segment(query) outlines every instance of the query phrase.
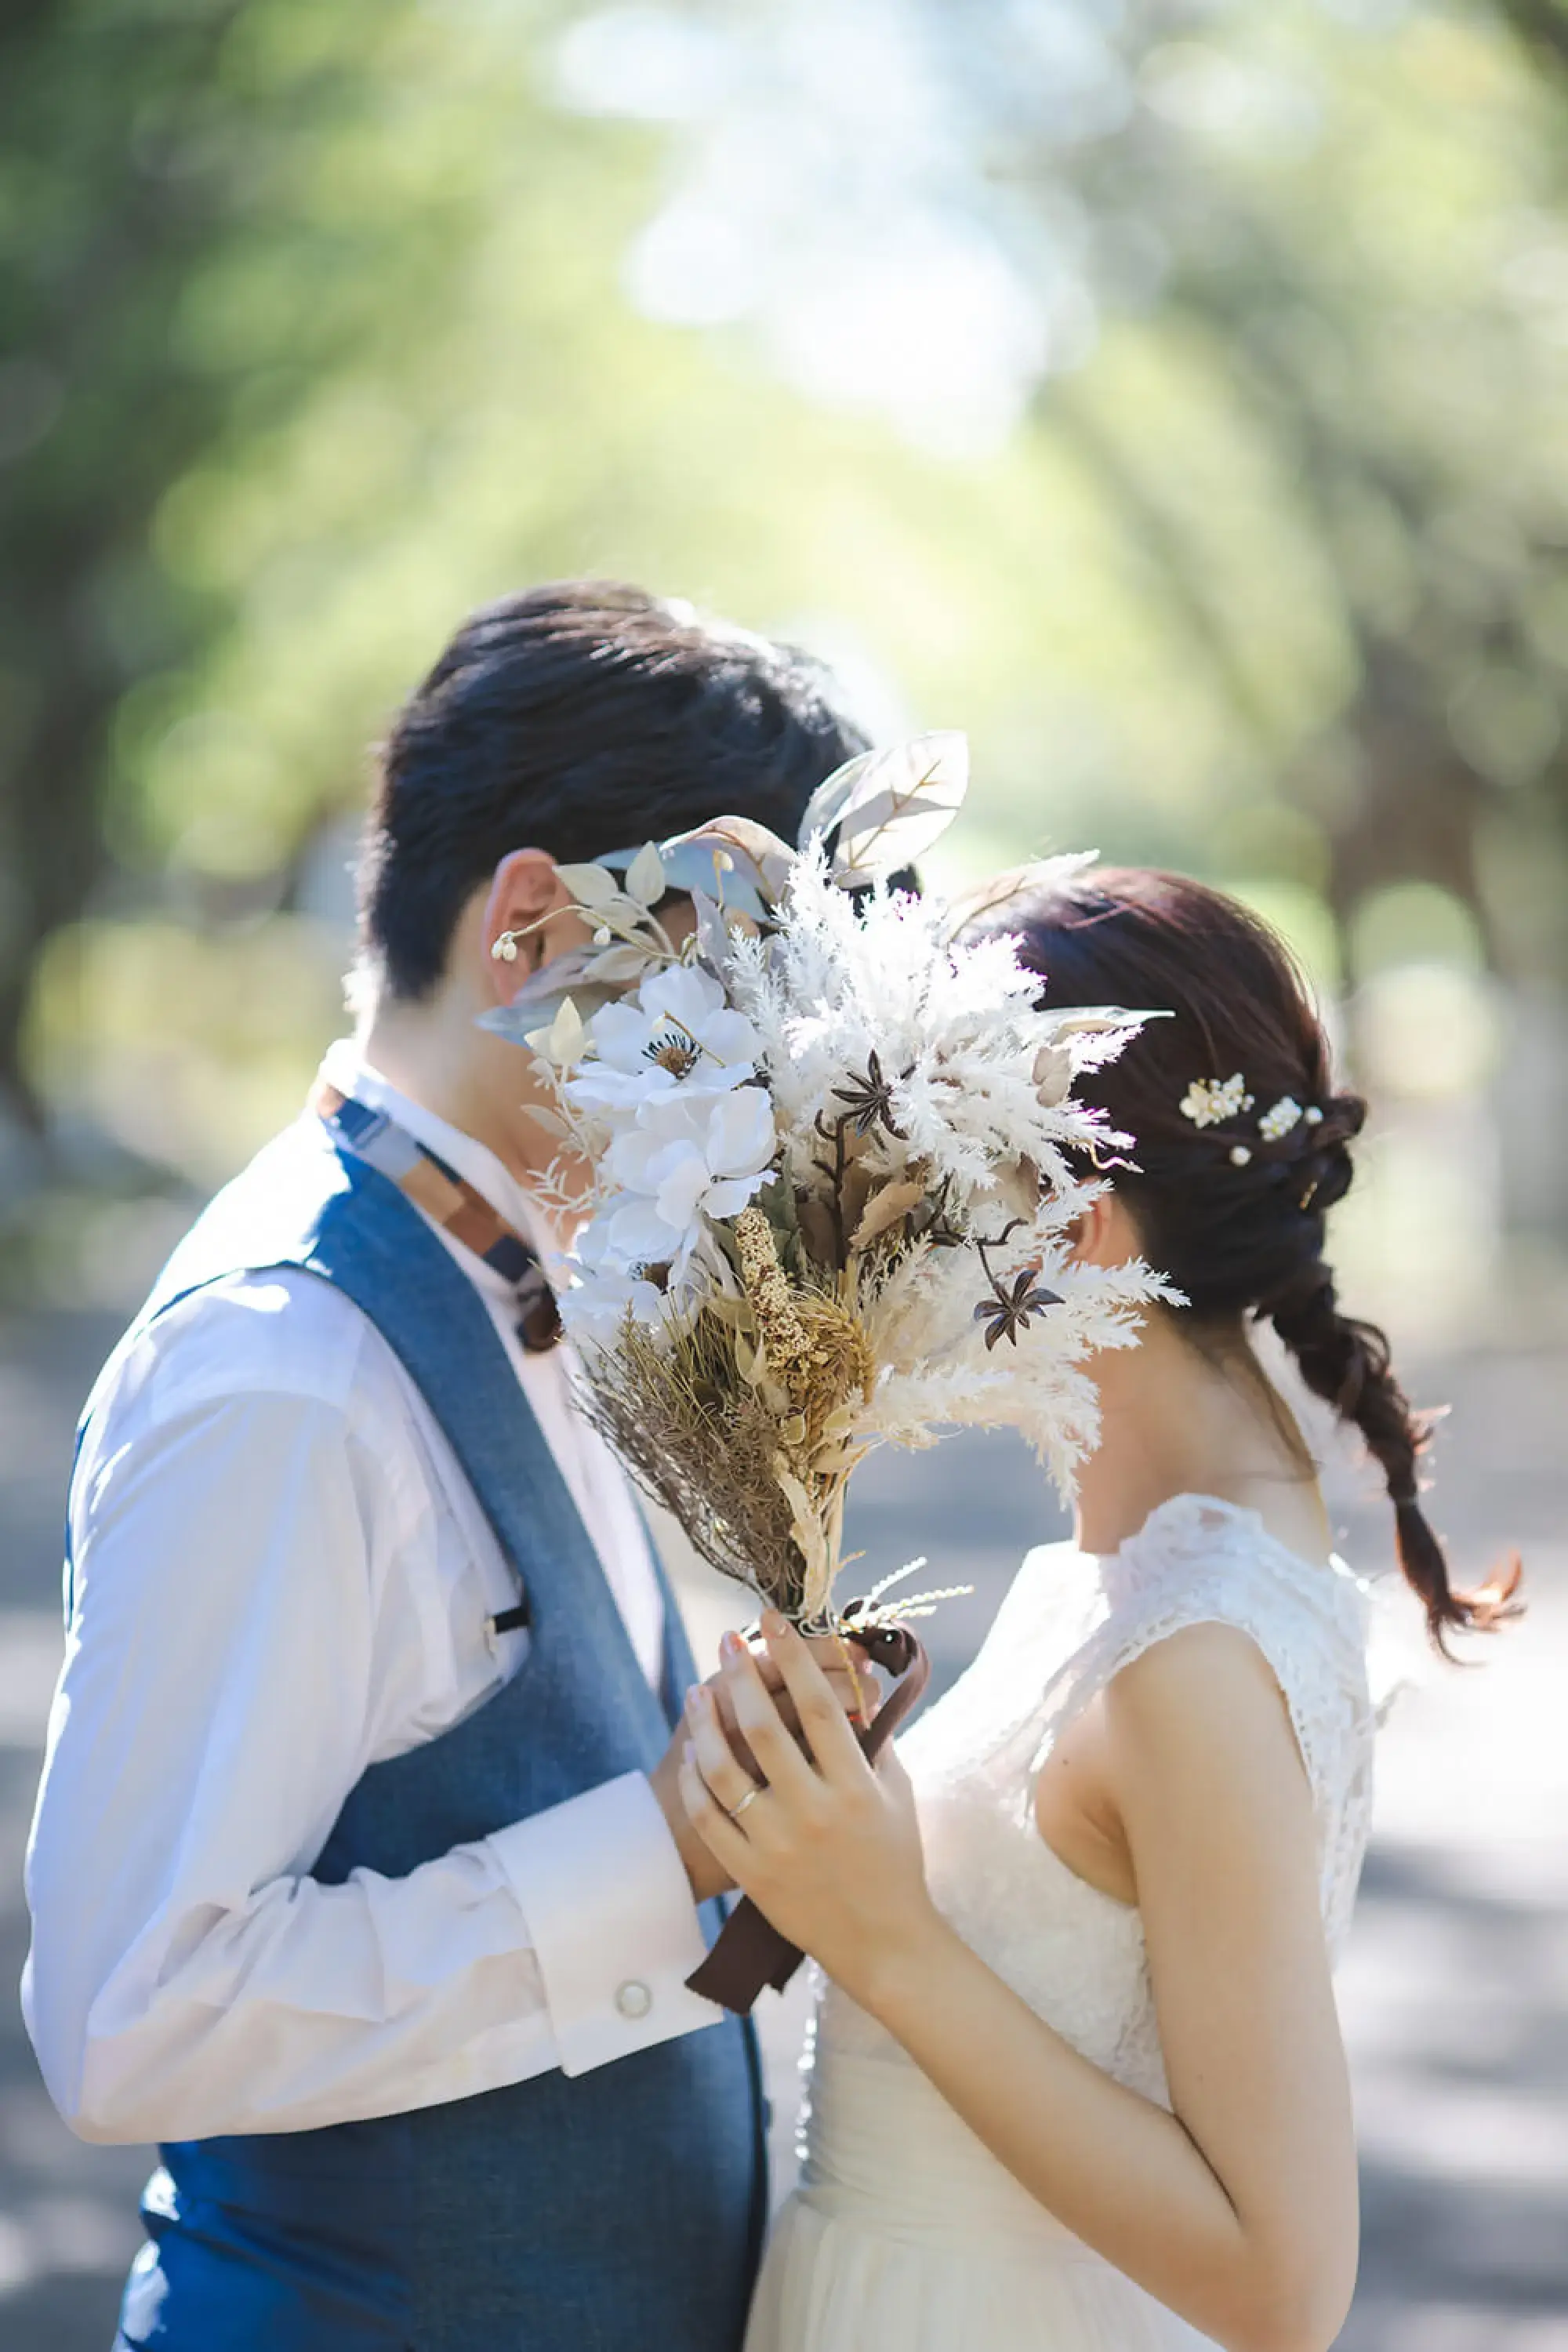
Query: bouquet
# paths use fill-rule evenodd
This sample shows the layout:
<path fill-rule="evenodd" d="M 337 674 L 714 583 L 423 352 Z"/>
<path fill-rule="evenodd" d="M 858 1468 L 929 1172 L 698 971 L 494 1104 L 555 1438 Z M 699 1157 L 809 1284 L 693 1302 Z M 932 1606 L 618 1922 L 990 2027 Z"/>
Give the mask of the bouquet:
<path fill-rule="evenodd" d="M 856 1466 L 877 1444 L 926 1446 L 947 1426 L 1011 1424 L 1023 1430 L 1060 1484 L 1095 1438 L 1097 1401 L 1083 1363 L 1095 1349 L 1130 1344 L 1159 1280 L 1142 1265 L 1092 1270 L 1070 1262 L 1071 1230 L 1100 1188 L 1096 1170 L 1128 1141 L 1072 1094 L 1075 1077 L 1119 1052 L 1139 1024 L 1126 1011 L 1037 1010 L 1038 983 L 1005 938 L 962 944 L 942 904 L 889 886 L 952 822 L 968 781 L 964 739 L 942 733 L 852 761 L 819 788 L 793 849 L 759 824 L 732 816 L 604 863 L 560 869 L 593 934 L 590 947 L 548 964 L 490 1024 L 530 1045 L 550 1079 L 543 1118 L 563 1147 L 546 1186 L 587 1216 L 562 1312 L 584 1363 L 587 1408 L 643 1489 L 675 1514 L 700 1554 L 806 1630 L 837 1632 L 887 1663 L 924 1659 L 903 1622 L 945 1595 L 888 1601 L 890 1578 L 859 1603 L 838 1602 L 847 1487 Z M 682 936 L 662 918 L 672 893 L 689 902 L 695 919 Z"/>

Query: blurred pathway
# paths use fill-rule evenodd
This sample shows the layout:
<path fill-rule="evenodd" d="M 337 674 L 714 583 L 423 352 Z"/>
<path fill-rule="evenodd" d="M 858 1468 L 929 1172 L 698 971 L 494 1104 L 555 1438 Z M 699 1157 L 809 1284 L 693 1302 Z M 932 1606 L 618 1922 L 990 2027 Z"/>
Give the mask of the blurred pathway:
<path fill-rule="evenodd" d="M 1377 1837 L 1341 1988 L 1357 2085 L 1366 2186 L 1362 2285 L 1341 2352 L 1568 2352 L 1568 1355 L 1492 1356 L 1429 1377 L 1422 1392 L 1451 1397 L 1456 1410 L 1439 1464 L 1440 1520 L 1472 1563 L 1511 1539 L 1526 1550 L 1533 1611 L 1481 1672 L 1435 1676 L 1407 1643 L 1420 1683 L 1397 1702 L 1382 1752 Z M 110 1322 L 81 1316 L 0 1324 L 0 2346 L 4 2352 L 106 2352 L 121 2272 L 135 2244 L 134 2200 L 147 2165 L 142 2152 L 80 2147 L 57 2121 L 37 2079 L 12 1992 L 26 1947 L 18 1869 L 58 1641 L 58 1518 L 76 1407 L 115 1331 Z M 950 1675 L 973 1647 L 1024 1549 L 1061 1530 L 1055 1507 L 1022 1450 L 1005 1439 L 954 1440 L 933 1454 L 874 1460 L 862 1475 L 852 1534 L 879 1574 L 918 1551 L 930 1554 L 934 1581 L 973 1580 L 975 1599 L 946 1609 L 937 1625 L 940 1670 Z M 799 2002 L 775 2004 L 767 2021 L 781 2142 L 787 2143 Z M 1373 1568 L 1384 1559 L 1386 1513 L 1360 1507 L 1348 1486 L 1339 1499 L 1349 1557 Z M 690 1578 L 685 1594 L 700 1640 L 744 1612 L 714 1580 Z"/>

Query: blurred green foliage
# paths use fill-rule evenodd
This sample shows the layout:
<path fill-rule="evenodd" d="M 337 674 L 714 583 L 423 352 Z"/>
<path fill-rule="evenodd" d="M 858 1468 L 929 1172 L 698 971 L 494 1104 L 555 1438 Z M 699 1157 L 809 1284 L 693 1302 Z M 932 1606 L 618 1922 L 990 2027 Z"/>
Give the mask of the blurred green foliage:
<path fill-rule="evenodd" d="M 464 610 L 524 579 L 585 571 L 628 574 L 821 646 L 885 717 L 969 727 L 981 781 L 960 848 L 969 868 L 1078 841 L 1214 873 L 1265 903 L 1328 981 L 1405 962 L 1561 984 L 1568 826 L 1568 38 L 1554 7 L 1331 9 L 1310 0 L 1240 0 L 1226 9 L 942 6 L 607 9 L 505 0 L 15 0 L 0 28 L 0 1087 L 17 1118 L 87 1165 L 102 1142 L 207 1184 L 285 1112 L 338 1013 L 344 883 L 369 741 Z M 767 269 L 748 299 L 679 316 L 639 295 L 636 259 L 659 219 L 705 184 L 745 76 L 786 99 L 783 54 L 864 15 L 950 94 L 940 199 L 1026 284 L 1071 246 L 1091 319 L 1068 363 L 1037 369 L 1011 432 L 950 447 L 836 371 L 831 336 L 793 368 L 770 326 Z M 764 237 L 826 204 L 828 253 L 852 241 L 834 174 L 854 150 L 868 218 L 929 202 L 858 149 L 807 81 L 796 132 L 766 149 Z M 1049 17 L 1090 23 L 1130 97 L 1091 134 L 1033 106 L 1024 33 Z M 731 60 L 698 89 L 595 100 L 560 62 L 587 35 L 611 60 L 681 26 Z M 932 299 L 931 358 L 955 334 Z"/>

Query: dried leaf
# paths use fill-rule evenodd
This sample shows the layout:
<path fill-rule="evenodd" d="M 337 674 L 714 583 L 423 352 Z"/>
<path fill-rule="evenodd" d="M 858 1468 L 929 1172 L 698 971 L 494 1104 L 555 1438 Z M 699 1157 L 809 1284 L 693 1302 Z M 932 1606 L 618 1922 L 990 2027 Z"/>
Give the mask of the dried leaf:
<path fill-rule="evenodd" d="M 573 1130 L 566 1121 L 556 1113 L 542 1105 L 524 1106 L 526 1114 L 545 1132 L 559 1139 L 568 1139 L 572 1138 Z"/>
<path fill-rule="evenodd" d="M 510 1004 L 494 1007 L 478 1016 L 477 1024 L 488 1032 L 530 1050 L 530 1037 L 549 1027 L 565 1002 L 573 1002 L 584 1021 L 624 992 L 620 988 L 595 985 L 582 979 L 580 966 L 577 978 L 536 992 L 527 1003 L 516 999 Z M 558 961 L 563 965 L 571 960 L 564 956 Z"/>
<path fill-rule="evenodd" d="M 852 758 L 832 772 L 814 793 L 803 814 L 796 836 L 802 848 L 833 831 L 862 776 L 883 754 L 873 749 Z"/>
<path fill-rule="evenodd" d="M 796 854 L 766 826 L 743 817 L 722 817 L 663 844 L 662 854 L 668 884 L 689 893 L 700 888 L 721 904 L 726 912 L 734 909 L 756 920 L 765 920 L 771 908 L 781 898 Z"/>
<path fill-rule="evenodd" d="M 1039 1210 L 1041 1192 L 1040 1170 L 1031 1159 L 1024 1158 L 995 1170 L 995 1192 L 998 1202 L 1010 1215 L 1032 1222 Z"/>
<path fill-rule="evenodd" d="M 816 1195 L 796 1192 L 796 1216 L 801 1241 L 808 1256 L 818 1267 L 832 1267 L 836 1259 L 835 1235 L 830 1213 L 825 1202 Z"/>
<path fill-rule="evenodd" d="M 902 1220 L 926 1199 L 925 1184 L 910 1179 L 888 1183 L 871 1196 L 852 1234 L 851 1248 L 862 1252 Z"/>
<path fill-rule="evenodd" d="M 579 906 L 591 908 L 600 908 L 607 906 L 622 895 L 620 886 L 613 873 L 604 866 L 594 864 L 560 865 L 557 869 L 561 882 Z"/>
<path fill-rule="evenodd" d="M 700 888 L 694 888 L 689 893 L 694 912 L 696 939 L 700 958 L 716 975 L 721 977 L 727 967 L 730 946 L 730 935 L 718 904 L 710 895 Z"/>
<path fill-rule="evenodd" d="M 658 959 L 651 950 L 629 944 L 618 944 L 596 952 L 586 968 L 586 977 L 601 985 L 609 986 L 624 985 L 642 979 Z"/>
<path fill-rule="evenodd" d="M 839 838 L 834 862 L 835 879 L 845 887 L 858 887 L 919 859 L 942 835 L 961 808 L 968 784 L 967 740 L 961 732 L 946 731 L 927 735 L 873 756 L 854 783 L 839 820 Z"/>
<path fill-rule="evenodd" d="M 626 871 L 625 884 L 626 893 L 645 908 L 652 908 L 665 894 L 667 887 L 664 865 L 658 844 L 650 842 L 638 851 Z"/>
<path fill-rule="evenodd" d="M 1033 1068 L 1033 1082 L 1039 1099 L 1047 1108 L 1055 1108 L 1065 1098 L 1070 1087 L 1074 1074 L 1073 1058 L 1065 1046 L 1058 1045 L 1042 1047 L 1037 1056 Z"/>
<path fill-rule="evenodd" d="M 567 1066 L 581 1059 L 586 1041 L 584 1025 L 574 1001 L 569 996 L 563 1001 L 551 1024 L 529 1033 L 526 1041 L 538 1056 L 557 1067 Z"/>
<path fill-rule="evenodd" d="M 1040 892 L 1058 889 L 1099 862 L 1099 851 L 1064 855 L 1008 868 L 952 898 L 948 905 L 949 936 L 1005 912 L 1015 901 Z"/>
<path fill-rule="evenodd" d="M 852 1234 L 856 1232 L 870 1199 L 874 1178 L 863 1160 L 851 1156 L 840 1187 L 840 1202 L 845 1231 Z"/>
<path fill-rule="evenodd" d="M 781 1456 L 773 1463 L 773 1475 L 792 1511 L 792 1533 L 805 1562 L 802 1615 L 808 1622 L 818 1615 L 826 1601 L 832 1579 L 832 1565 L 826 1533 L 804 1483 L 791 1471 Z"/>

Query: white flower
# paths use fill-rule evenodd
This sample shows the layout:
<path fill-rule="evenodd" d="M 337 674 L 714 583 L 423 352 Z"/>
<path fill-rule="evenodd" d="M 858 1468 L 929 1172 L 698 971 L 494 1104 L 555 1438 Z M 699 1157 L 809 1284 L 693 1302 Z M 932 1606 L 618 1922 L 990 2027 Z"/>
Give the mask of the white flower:
<path fill-rule="evenodd" d="M 664 1294 L 642 1273 L 642 1260 L 626 1251 L 626 1237 L 617 1233 L 618 1213 L 613 1211 L 594 1217 L 579 1235 L 575 1255 L 575 1281 L 562 1296 L 560 1303 L 563 1325 L 572 1339 L 602 1348 L 613 1348 L 629 1314 L 636 1322 L 650 1325 L 659 1321 L 665 1307 Z"/>
<path fill-rule="evenodd" d="M 1244 1076 L 1239 1071 L 1227 1079 L 1194 1080 L 1178 1105 L 1182 1114 L 1200 1129 L 1218 1124 L 1252 1108 L 1255 1098 L 1247 1090 Z"/>
<path fill-rule="evenodd" d="M 656 971 L 643 982 L 635 1003 L 614 1003 L 600 1009 L 588 1028 L 595 1056 L 580 1066 L 567 1088 L 572 1100 L 582 1108 L 633 1108 L 659 1095 L 723 1092 L 740 1087 L 753 1076 L 762 1045 L 753 1025 L 730 1005 L 720 983 L 697 967 L 676 965 Z"/>
<path fill-rule="evenodd" d="M 1260 1118 L 1258 1124 L 1259 1134 L 1268 1141 L 1279 1140 L 1290 1132 L 1303 1117 L 1302 1108 L 1288 1094 L 1272 1106 Z"/>
<path fill-rule="evenodd" d="M 608 1269 L 587 1275 L 560 1297 L 562 1321 L 570 1338 L 578 1343 L 606 1349 L 615 1346 L 629 1315 L 635 1322 L 650 1325 L 659 1321 L 664 1308 L 664 1297 L 651 1282 L 638 1276 Z"/>
<path fill-rule="evenodd" d="M 684 1258 L 696 1240 L 700 1215 L 721 1220 L 738 1215 L 764 1182 L 776 1150 L 773 1103 L 764 1087 L 742 1085 L 720 1095 L 663 1092 L 646 1100 L 638 1110 L 637 1127 L 616 1139 L 607 1159 L 610 1177 L 635 1198 L 613 1212 L 618 1237 L 624 1229 L 629 1245 L 655 1237 L 658 1226 L 664 1229 L 665 1248 L 641 1247 L 642 1262 Z"/>

